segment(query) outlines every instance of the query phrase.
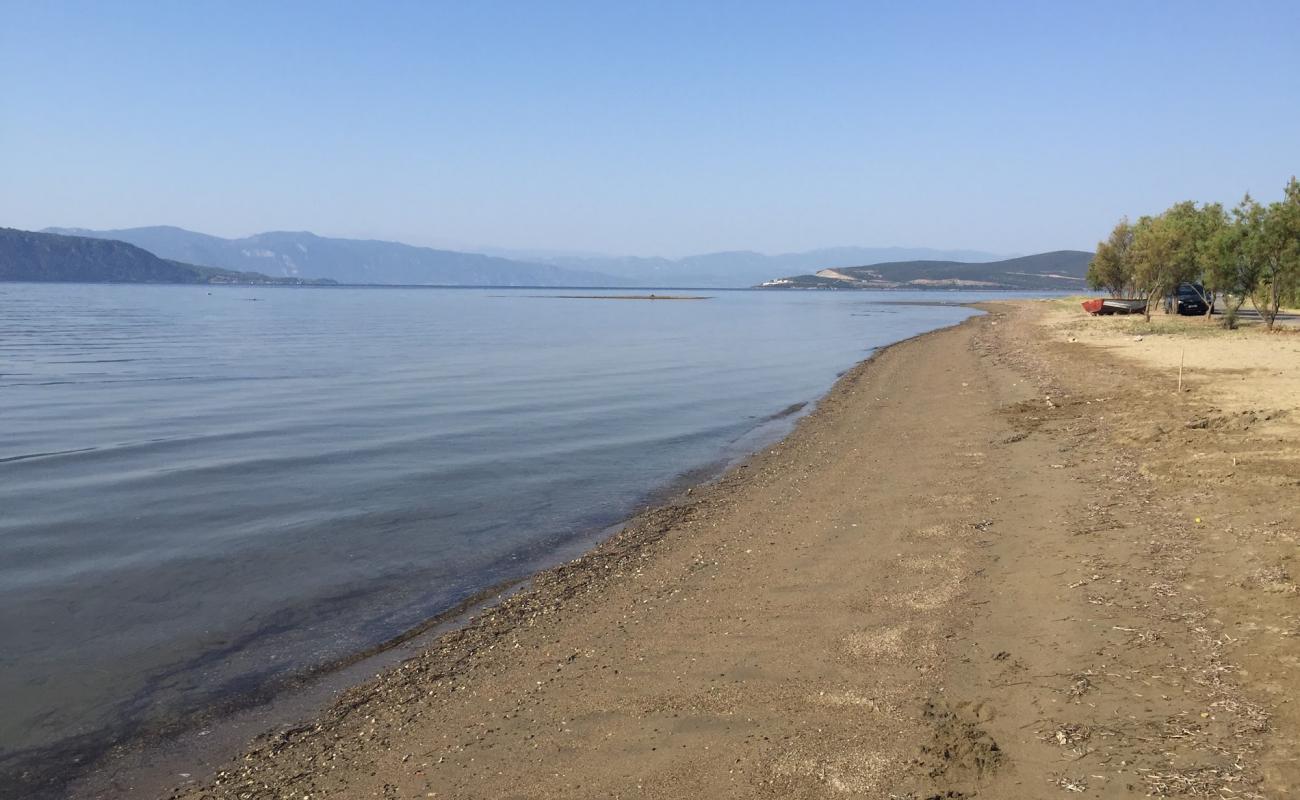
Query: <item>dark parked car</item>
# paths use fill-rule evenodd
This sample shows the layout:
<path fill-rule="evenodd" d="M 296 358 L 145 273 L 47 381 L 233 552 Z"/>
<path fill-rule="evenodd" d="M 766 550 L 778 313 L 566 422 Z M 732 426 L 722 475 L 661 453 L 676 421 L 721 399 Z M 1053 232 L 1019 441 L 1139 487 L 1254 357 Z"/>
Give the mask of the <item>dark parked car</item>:
<path fill-rule="evenodd" d="M 1204 315 L 1214 300 L 1212 294 L 1205 289 L 1201 284 L 1181 283 L 1177 287 L 1174 292 L 1165 298 L 1165 312 L 1186 315 Z"/>

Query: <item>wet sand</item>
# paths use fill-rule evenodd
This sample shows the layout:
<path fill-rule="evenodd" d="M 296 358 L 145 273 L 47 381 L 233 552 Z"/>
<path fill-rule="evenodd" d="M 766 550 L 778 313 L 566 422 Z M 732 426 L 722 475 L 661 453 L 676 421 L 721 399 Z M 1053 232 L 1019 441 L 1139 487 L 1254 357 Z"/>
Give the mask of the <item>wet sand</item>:
<path fill-rule="evenodd" d="M 549 572 L 409 660 L 348 691 L 318 719 L 264 736 L 217 775 L 194 774 L 171 795 L 178 798 L 996 797 L 1280 796 L 1300 783 L 1296 694 L 1300 687 L 1295 550 L 1299 529 L 1300 435 L 1286 415 L 1242 415 L 1220 406 L 1206 373 L 1175 396 L 1142 363 L 1054 335 L 1045 322 L 1050 303 L 993 304 L 988 315 L 890 347 L 848 373 L 788 438 L 724 475 L 640 516 L 587 556 Z M 127 777 L 106 797 L 133 794 Z"/>

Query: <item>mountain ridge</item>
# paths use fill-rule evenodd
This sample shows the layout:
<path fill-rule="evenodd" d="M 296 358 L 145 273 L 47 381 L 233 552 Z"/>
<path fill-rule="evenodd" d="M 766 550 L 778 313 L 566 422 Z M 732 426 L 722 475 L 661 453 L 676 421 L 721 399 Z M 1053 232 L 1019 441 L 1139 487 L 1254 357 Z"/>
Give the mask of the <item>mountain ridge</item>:
<path fill-rule="evenodd" d="M 543 264 L 514 261 L 480 254 L 434 249 L 381 240 L 322 237 L 310 232 L 268 231 L 236 239 L 227 239 L 172 226 L 154 226 L 130 229 L 98 230 L 75 228 L 46 228 L 44 232 L 125 241 L 162 257 L 226 269 L 263 271 L 286 277 L 326 278 L 340 283 L 472 286 L 558 286 L 627 285 L 613 276 Z"/>
<path fill-rule="evenodd" d="M 947 259 L 975 262 L 996 260 L 999 256 L 976 250 L 893 247 L 839 246 L 770 255 L 748 250 L 719 251 L 675 258 L 632 256 L 544 256 L 539 259 L 567 267 L 592 269 L 630 279 L 640 278 L 650 284 L 693 286 L 750 286 L 776 274 L 807 270 L 844 267 L 907 259 Z"/>
<path fill-rule="evenodd" d="M 423 247 L 385 240 L 324 237 L 305 231 L 270 231 L 229 239 L 171 226 L 152 226 L 126 229 L 45 228 L 44 232 L 123 240 L 165 258 L 223 268 L 262 271 L 277 275 L 321 277 L 344 283 L 439 285 L 566 286 L 744 288 L 777 274 L 816 269 L 844 267 L 909 258 L 947 258 L 977 262 L 998 258 L 982 251 L 923 248 L 845 246 L 771 255 L 745 250 L 720 251 L 676 258 L 574 254 L 542 254 L 503 250 L 471 252 Z"/>
<path fill-rule="evenodd" d="M 6 228 L 0 228 L 0 281 L 119 283 L 240 284 L 279 284 L 286 285 L 329 284 L 334 282 L 293 277 L 275 277 L 253 272 L 228 270 L 161 258 L 146 250 L 126 242 L 108 239 Z"/>

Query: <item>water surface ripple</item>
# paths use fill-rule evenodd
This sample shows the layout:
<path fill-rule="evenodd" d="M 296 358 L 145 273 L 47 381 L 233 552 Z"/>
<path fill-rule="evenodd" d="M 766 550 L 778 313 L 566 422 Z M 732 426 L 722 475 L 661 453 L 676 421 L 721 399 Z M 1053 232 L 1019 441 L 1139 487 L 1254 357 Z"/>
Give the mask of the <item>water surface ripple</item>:
<path fill-rule="evenodd" d="M 878 346 L 962 319 L 971 312 L 956 307 L 880 305 L 867 293 L 712 292 L 705 301 L 594 301 L 535 297 L 539 290 L 315 289 L 0 284 L 0 698 L 0 770 L 50 759 L 62 747 L 92 751 L 124 734 L 149 729 L 386 640 L 492 584 L 520 576 L 630 512 L 652 492 L 688 472 L 759 443 L 775 414 L 821 395 L 839 374 Z"/>

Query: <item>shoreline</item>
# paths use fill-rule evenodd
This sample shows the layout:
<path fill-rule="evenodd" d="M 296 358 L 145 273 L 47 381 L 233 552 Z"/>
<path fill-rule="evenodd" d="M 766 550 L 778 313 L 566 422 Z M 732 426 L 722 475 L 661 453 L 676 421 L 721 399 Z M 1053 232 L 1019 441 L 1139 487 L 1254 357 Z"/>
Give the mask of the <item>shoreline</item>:
<path fill-rule="evenodd" d="M 478 613 L 463 613 L 452 626 L 421 646 L 420 652 L 361 683 L 350 686 L 302 725 L 283 726 L 260 733 L 251 744 L 257 753 L 276 749 L 300 736 L 320 732 L 332 722 L 348 717 L 357 709 L 392 690 L 386 682 L 404 683 L 403 673 L 418 659 L 436 658 L 442 666 L 434 668 L 442 677 L 456 676 L 459 667 L 479 653 L 493 650 L 504 638 L 533 626 L 539 617 L 574 615 L 581 613 L 574 602 L 578 593 L 587 596 L 599 593 L 607 584 L 620 581 L 637 562 L 654 558 L 665 537 L 696 514 L 727 505 L 733 492 L 754 482 L 754 475 L 771 470 L 767 462 L 778 461 L 781 450 L 796 443 L 819 418 L 836 414 L 827 405 L 856 391 L 875 363 L 900 349 L 970 325 L 987 312 L 977 304 L 966 304 L 980 312 L 962 321 L 903 339 L 877 349 L 842 373 L 827 391 L 796 418 L 794 426 L 778 439 L 748 454 L 732 458 L 724 470 L 703 481 L 686 484 L 665 495 L 660 503 L 649 507 L 614 527 L 614 534 L 600 539 L 576 558 L 539 571 L 512 584 L 513 591 L 482 601 Z M 186 786 L 198 787 L 214 776 L 195 775 L 184 781 L 170 781 L 173 798 L 190 797 Z M 430 667 L 421 664 L 417 672 L 427 674 Z M 157 782 L 148 791 L 163 787 L 164 782 Z M 80 798 L 107 795 L 77 794 Z"/>
<path fill-rule="evenodd" d="M 175 800 L 386 797 L 993 797 L 1028 800 L 1067 791 L 1094 798 L 1235 792 L 1258 799 L 1300 784 L 1300 711 L 1289 700 L 1300 688 L 1292 596 L 1300 591 L 1286 564 L 1300 535 L 1300 510 L 1268 504 L 1280 485 L 1300 484 L 1300 436 L 1286 410 L 1241 410 L 1242 398 L 1278 397 L 1273 372 L 1212 371 L 1196 339 L 1185 340 L 1195 368 L 1182 395 L 1163 392 L 1164 357 L 1149 365 L 1142 338 L 1113 336 L 1097 346 L 1077 342 L 1077 330 L 1103 330 L 1048 301 L 991 304 L 986 314 L 882 348 L 844 374 L 790 434 L 707 483 L 643 513 L 585 555 L 551 570 L 390 669 L 352 688 L 308 723 L 264 733 L 215 774 L 174 781 Z M 1232 394 L 1215 391 L 1227 376 L 1251 383 Z"/>
<path fill-rule="evenodd" d="M 539 566 L 521 576 L 486 587 L 416 626 L 361 651 L 321 665 L 307 673 L 290 676 L 265 689 L 152 732 L 111 745 L 103 755 L 93 758 L 89 771 L 74 769 L 65 785 L 69 798 L 114 797 L 123 778 L 134 782 L 130 792 L 144 792 L 147 797 L 170 790 L 187 768 L 196 779 L 245 749 L 252 739 L 261 739 L 286 726 L 292 728 L 329 712 L 340 699 L 375 678 L 375 670 L 386 673 L 450 635 L 455 637 L 517 595 L 533 592 L 535 583 L 555 572 L 587 571 L 592 579 L 603 575 L 604 559 L 587 563 L 609 544 L 620 552 L 637 553 L 667 533 L 675 516 L 668 512 L 665 523 L 662 514 L 729 478 L 741 479 L 749 461 L 767 447 L 780 447 L 844 383 L 888 350 L 961 325 L 983 313 L 978 312 L 965 320 L 918 334 L 875 349 L 841 373 L 821 395 L 809 401 L 801 401 L 761 419 L 714 460 L 687 471 L 667 485 L 648 491 L 636 512 L 622 520 L 576 536 L 557 551 L 530 560 Z M 939 303 L 974 308 L 972 303 Z M 208 765 L 206 769 L 192 767 L 196 761 Z"/>

